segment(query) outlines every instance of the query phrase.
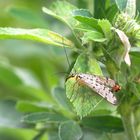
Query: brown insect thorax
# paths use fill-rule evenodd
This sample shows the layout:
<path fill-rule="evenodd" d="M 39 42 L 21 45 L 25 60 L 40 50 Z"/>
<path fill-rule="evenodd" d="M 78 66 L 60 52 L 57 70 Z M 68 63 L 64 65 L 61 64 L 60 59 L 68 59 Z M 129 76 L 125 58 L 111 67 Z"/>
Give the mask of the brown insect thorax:
<path fill-rule="evenodd" d="M 116 84 L 112 89 L 112 91 L 117 92 L 122 89 L 121 88 L 120 86 Z"/>

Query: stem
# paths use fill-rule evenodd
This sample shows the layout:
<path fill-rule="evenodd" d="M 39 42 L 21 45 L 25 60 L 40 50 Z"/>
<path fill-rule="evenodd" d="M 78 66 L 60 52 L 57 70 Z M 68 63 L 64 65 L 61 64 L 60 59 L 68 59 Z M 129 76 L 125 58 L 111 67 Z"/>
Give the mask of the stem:
<path fill-rule="evenodd" d="M 130 104 L 126 103 L 123 103 L 120 107 L 119 109 L 121 110 L 119 110 L 121 115 L 124 127 L 126 135 L 128 140 L 138 140 L 135 133 L 134 129 L 133 125 L 134 126 L 132 123 L 132 112 Z"/>

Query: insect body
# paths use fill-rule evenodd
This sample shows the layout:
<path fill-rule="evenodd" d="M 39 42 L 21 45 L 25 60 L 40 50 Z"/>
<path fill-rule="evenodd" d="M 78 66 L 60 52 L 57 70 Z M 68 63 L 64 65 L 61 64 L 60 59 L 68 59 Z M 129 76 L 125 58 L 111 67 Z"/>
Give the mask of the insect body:
<path fill-rule="evenodd" d="M 105 77 L 103 77 L 95 75 L 87 74 L 80 73 L 78 74 L 71 74 L 66 80 L 70 79 L 71 78 L 75 78 L 77 83 L 80 85 L 85 85 L 87 86 L 97 93 L 104 98 L 109 102 L 115 105 L 116 103 L 117 105 L 117 99 L 115 95 L 114 96 L 113 92 L 116 92 L 120 90 L 121 88 L 115 81 L 109 78 Z"/>

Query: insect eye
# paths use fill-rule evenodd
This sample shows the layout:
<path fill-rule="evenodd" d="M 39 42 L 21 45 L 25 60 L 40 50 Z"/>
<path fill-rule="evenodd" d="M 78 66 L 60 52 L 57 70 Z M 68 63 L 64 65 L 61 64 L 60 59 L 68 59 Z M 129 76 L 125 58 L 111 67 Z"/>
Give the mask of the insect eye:
<path fill-rule="evenodd" d="M 75 77 L 75 75 L 73 74 L 71 74 L 70 77 Z"/>

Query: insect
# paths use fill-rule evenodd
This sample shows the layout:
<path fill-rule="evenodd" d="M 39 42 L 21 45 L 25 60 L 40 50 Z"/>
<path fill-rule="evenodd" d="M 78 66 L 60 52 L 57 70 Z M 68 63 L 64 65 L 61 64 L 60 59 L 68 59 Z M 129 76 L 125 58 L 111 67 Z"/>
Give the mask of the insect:
<path fill-rule="evenodd" d="M 95 75 L 90 74 L 78 73 L 74 73 L 76 74 L 71 74 L 66 80 L 70 79 L 71 78 L 75 78 L 76 82 L 80 85 L 85 85 L 97 93 L 104 98 L 109 102 L 114 105 L 118 104 L 117 103 L 117 99 L 115 95 L 112 93 L 117 92 L 122 88 L 115 82 L 115 81 L 109 78 Z"/>

